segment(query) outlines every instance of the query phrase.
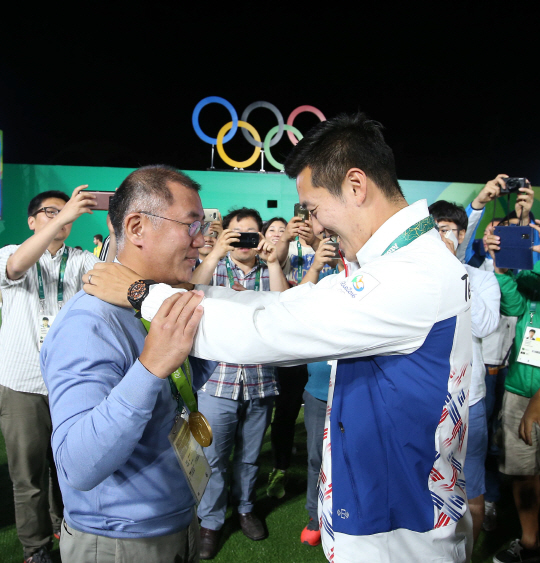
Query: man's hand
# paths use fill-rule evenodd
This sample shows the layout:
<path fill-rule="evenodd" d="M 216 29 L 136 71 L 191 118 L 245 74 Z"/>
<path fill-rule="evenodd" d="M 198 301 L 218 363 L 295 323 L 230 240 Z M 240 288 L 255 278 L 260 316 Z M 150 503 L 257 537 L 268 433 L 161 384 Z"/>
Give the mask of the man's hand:
<path fill-rule="evenodd" d="M 221 220 L 217 220 L 212 222 L 211 223 L 210 228 L 210 232 L 212 232 L 216 233 L 216 237 L 220 237 L 223 232 L 223 226 Z"/>
<path fill-rule="evenodd" d="M 264 238 L 261 233 L 259 233 L 260 241 L 257 250 L 259 257 L 263 260 L 268 264 L 274 263 L 277 259 L 276 246 Z"/>
<path fill-rule="evenodd" d="M 84 191 L 89 185 L 82 185 L 75 188 L 70 199 L 58 214 L 57 219 L 60 224 L 65 225 L 70 224 L 83 214 L 86 213 L 93 214 L 92 208 L 96 206 L 96 196 Z"/>
<path fill-rule="evenodd" d="M 171 296 L 164 301 L 154 317 L 142 352 L 139 359 L 146 369 L 159 378 L 165 379 L 179 367 L 183 364 L 192 347 L 195 334 L 203 313 L 203 308 L 200 304 L 204 296 L 203 292 L 195 291 L 194 292 L 178 293 Z"/>
<path fill-rule="evenodd" d="M 496 264 L 496 253 L 500 248 L 500 237 L 493 234 L 494 227 L 490 225 L 486 228 L 483 239 L 485 249 L 491 256 L 493 260 L 494 268 L 496 273 L 505 273 L 509 270 L 506 268 L 498 268 Z"/>
<path fill-rule="evenodd" d="M 538 391 L 530 400 L 521 421 L 519 431 L 519 436 L 524 442 L 530 446 L 533 446 L 532 435 L 533 423 L 540 424 L 540 391 Z"/>
<path fill-rule="evenodd" d="M 215 257 L 219 260 L 226 256 L 228 252 L 233 251 L 235 247 L 231 246 L 231 243 L 236 242 L 240 239 L 240 233 L 229 229 L 225 229 L 218 238 L 210 254 Z"/>
<path fill-rule="evenodd" d="M 534 192 L 527 179 L 528 187 L 523 188 L 519 188 L 519 192 L 517 196 L 515 207 L 515 211 L 517 218 L 521 220 L 521 224 L 525 226 L 529 224 L 530 222 L 529 214 L 532 208 L 534 201 Z"/>
<path fill-rule="evenodd" d="M 509 176 L 505 174 L 499 174 L 496 178 L 487 182 L 485 186 L 472 202 L 472 208 L 478 210 L 484 208 L 487 203 L 496 199 L 500 195 L 500 191 L 505 185 L 504 179 Z"/>
<path fill-rule="evenodd" d="M 324 238 L 321 242 L 314 256 L 313 262 L 310 268 L 314 268 L 319 274 L 321 272 L 325 265 L 330 263 L 336 259 L 333 246 L 327 244 L 330 240 L 330 238 Z"/>
<path fill-rule="evenodd" d="M 126 267 L 117 263 L 101 262 L 97 262 L 91 270 L 82 276 L 83 284 L 83 288 L 88 294 L 93 295 L 106 302 L 123 307 L 132 307 L 127 299 L 127 293 L 130 286 L 136 281 L 141 279 L 140 275 Z"/>

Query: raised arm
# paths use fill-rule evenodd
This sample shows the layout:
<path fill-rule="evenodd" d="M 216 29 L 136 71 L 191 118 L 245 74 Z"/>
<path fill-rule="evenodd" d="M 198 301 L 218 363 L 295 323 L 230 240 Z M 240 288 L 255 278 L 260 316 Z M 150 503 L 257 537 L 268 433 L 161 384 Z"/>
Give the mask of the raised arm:
<path fill-rule="evenodd" d="M 14 280 L 21 278 L 39 259 L 43 254 L 63 227 L 73 222 L 84 213 L 88 213 L 92 214 L 92 209 L 95 205 L 95 197 L 92 195 L 83 191 L 88 185 L 82 185 L 74 189 L 72 196 L 55 218 L 52 218 L 45 226 L 25 241 L 9 258 L 7 264 L 7 275 L 9 279 Z"/>

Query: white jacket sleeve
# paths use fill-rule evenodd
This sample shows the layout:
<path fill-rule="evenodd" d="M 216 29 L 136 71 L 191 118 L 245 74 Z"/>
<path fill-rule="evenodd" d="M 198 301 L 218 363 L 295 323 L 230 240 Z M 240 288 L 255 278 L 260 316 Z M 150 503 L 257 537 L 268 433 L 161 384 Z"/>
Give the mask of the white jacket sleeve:
<path fill-rule="evenodd" d="M 471 317 L 472 333 L 474 337 L 481 338 L 486 337 L 497 329 L 500 318 L 500 288 L 495 275 L 491 272 L 484 271 L 467 265 L 464 265 L 469 275 L 471 286 Z"/>

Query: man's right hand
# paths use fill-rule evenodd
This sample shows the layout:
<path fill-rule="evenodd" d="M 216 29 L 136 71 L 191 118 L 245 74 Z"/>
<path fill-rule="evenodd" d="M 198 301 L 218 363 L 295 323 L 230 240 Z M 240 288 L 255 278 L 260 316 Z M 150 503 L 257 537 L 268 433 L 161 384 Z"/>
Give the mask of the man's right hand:
<path fill-rule="evenodd" d="M 234 247 L 230 244 L 233 242 L 237 242 L 240 238 L 239 232 L 230 230 L 231 229 L 224 229 L 217 239 L 213 249 L 210 253 L 220 259 L 224 258 L 227 254 L 229 252 L 234 250 Z"/>
<path fill-rule="evenodd" d="M 496 178 L 487 182 L 485 186 L 472 202 L 473 209 L 479 210 L 484 208 L 487 203 L 494 200 L 500 196 L 500 191 L 505 185 L 504 179 L 509 176 L 505 174 L 499 174 Z"/>
<path fill-rule="evenodd" d="M 136 281 L 141 279 L 140 275 L 128 268 L 118 263 L 102 262 L 96 262 L 92 269 L 82 276 L 83 288 L 87 294 L 93 295 L 106 302 L 123 307 L 132 307 L 127 299 L 127 293 L 130 286 Z"/>
<path fill-rule="evenodd" d="M 166 378 L 182 365 L 191 350 L 195 334 L 203 313 L 203 308 L 200 304 L 204 296 L 203 292 L 195 291 L 174 294 L 163 302 L 153 319 L 142 351 L 139 360 L 149 372 L 162 379 Z"/>

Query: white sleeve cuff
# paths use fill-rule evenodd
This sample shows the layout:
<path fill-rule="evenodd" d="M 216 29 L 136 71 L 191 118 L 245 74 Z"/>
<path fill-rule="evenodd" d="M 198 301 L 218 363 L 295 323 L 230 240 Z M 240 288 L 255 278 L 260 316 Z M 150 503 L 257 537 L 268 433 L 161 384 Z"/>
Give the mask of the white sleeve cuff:
<path fill-rule="evenodd" d="M 151 322 L 164 300 L 176 293 L 186 292 L 188 290 L 177 288 L 173 288 L 166 284 L 160 283 L 150 286 L 149 290 L 149 294 L 144 300 L 141 309 L 141 314 L 144 319 Z"/>

